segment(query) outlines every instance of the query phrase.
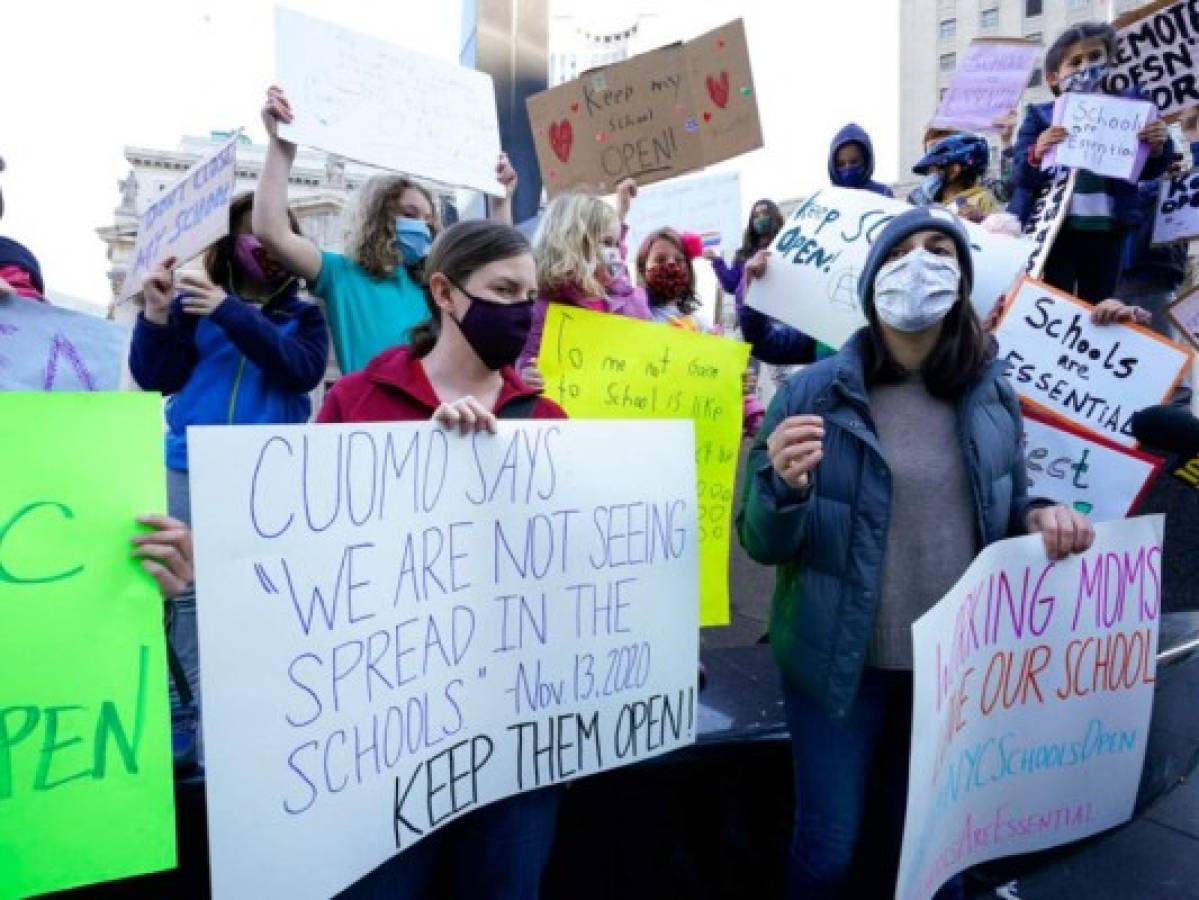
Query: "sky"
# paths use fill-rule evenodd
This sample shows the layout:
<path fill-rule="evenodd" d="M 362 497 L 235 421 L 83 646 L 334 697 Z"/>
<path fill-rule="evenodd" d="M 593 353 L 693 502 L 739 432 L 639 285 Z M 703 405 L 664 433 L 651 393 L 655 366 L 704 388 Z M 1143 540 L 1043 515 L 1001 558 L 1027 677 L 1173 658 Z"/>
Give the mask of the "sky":
<path fill-rule="evenodd" d="M 174 150 L 182 137 L 244 126 L 253 142 L 266 140 L 258 113 L 273 71 L 272 1 L 266 0 L 111 0 L 102 4 L 41 0 L 8 4 L 4 14 L 5 45 L 0 57 L 4 110 L 0 125 L 0 154 L 8 166 L 0 176 L 5 205 L 0 233 L 23 242 L 39 257 L 48 288 L 104 306 L 109 300 L 106 250 L 95 229 L 111 224 L 120 198 L 117 183 L 130 169 L 123 155 L 125 145 Z M 741 15 L 745 20 L 766 147 L 712 168 L 740 170 L 745 208 L 759 197 L 788 198 L 825 182 L 828 144 L 834 131 L 851 119 L 866 127 L 876 141 L 879 180 L 895 179 L 898 135 L 898 0 L 841 0 L 833 4 L 802 0 L 603 0 L 609 15 L 625 10 L 651 12 L 682 41 Z M 461 5 L 454 0 L 286 0 L 289 7 L 440 58 L 457 59 L 461 29 Z M 552 9 L 587 7 L 573 0 L 557 0 Z"/>

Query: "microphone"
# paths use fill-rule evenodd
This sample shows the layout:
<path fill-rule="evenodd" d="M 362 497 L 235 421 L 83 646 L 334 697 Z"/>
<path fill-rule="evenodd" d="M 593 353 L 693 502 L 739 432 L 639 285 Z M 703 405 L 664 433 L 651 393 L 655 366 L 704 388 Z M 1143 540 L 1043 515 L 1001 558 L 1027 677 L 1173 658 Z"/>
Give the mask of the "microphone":
<path fill-rule="evenodd" d="M 1177 457 L 1171 464 L 1171 474 L 1194 489 L 1199 490 L 1199 419 L 1184 408 L 1163 405 L 1147 408 L 1134 414 L 1131 421 L 1131 433 L 1146 448 Z"/>

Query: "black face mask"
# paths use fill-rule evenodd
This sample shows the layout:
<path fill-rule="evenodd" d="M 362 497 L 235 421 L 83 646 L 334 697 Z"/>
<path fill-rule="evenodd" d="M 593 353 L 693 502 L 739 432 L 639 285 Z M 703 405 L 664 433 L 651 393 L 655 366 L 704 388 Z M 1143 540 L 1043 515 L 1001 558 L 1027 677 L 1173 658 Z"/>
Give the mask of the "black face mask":
<path fill-rule="evenodd" d="M 524 347 L 531 329 L 534 301 L 501 302 L 473 295 L 451 280 L 452 284 L 471 301 L 470 306 L 461 319 L 453 318 L 467 342 L 488 369 L 495 371 L 515 363 Z"/>

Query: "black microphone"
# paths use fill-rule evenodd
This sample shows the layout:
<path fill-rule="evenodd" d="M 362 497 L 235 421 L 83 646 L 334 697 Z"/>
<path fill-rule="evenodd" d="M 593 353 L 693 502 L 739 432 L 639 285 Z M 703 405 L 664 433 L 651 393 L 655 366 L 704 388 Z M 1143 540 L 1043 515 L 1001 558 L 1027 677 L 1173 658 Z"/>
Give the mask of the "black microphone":
<path fill-rule="evenodd" d="M 1199 491 L 1199 420 L 1187 409 L 1171 406 L 1156 406 L 1144 409 L 1134 414 L 1131 421 L 1131 433 L 1145 448 L 1178 457 L 1171 462 L 1171 474 L 1191 487 Z"/>

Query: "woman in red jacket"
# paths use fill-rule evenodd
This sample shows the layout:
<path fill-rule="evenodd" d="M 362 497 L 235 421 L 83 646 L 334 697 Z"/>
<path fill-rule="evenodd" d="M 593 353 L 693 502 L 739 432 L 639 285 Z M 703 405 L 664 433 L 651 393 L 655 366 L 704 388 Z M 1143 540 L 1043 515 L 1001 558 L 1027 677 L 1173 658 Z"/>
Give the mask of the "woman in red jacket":
<path fill-rule="evenodd" d="M 537 283 L 532 250 L 524 237 L 512 228 L 488 220 L 457 223 L 437 236 L 425 263 L 424 285 L 432 319 L 412 330 L 412 344 L 384 351 L 358 372 L 342 377 L 329 393 L 318 417 L 319 422 L 437 421 L 464 434 L 496 430 L 498 418 L 566 419 L 564 410 L 523 383 L 512 367 L 525 343 L 530 328 Z M 428 836 L 349 889 L 343 898 L 453 896 L 467 900 L 536 900 L 552 847 L 560 789 L 552 786 L 502 800 L 468 814 Z"/>

